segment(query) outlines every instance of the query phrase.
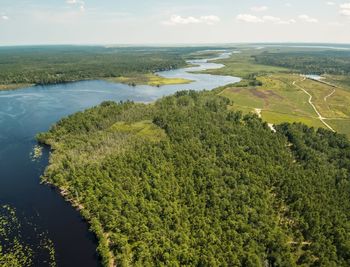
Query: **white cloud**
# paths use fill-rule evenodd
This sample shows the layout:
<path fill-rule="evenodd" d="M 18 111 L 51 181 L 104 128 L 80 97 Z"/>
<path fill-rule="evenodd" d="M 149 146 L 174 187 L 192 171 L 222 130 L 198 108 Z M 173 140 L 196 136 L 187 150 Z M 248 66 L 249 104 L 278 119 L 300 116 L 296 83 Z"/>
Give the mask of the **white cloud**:
<path fill-rule="evenodd" d="M 296 23 L 296 21 L 294 19 L 284 20 L 278 17 L 270 16 L 268 15 L 260 17 L 249 14 L 239 14 L 236 18 L 238 21 L 250 23 L 265 23 L 282 24 L 287 25 Z"/>
<path fill-rule="evenodd" d="M 219 22 L 220 22 L 220 18 L 218 16 L 212 15 L 203 16 L 197 17 L 190 16 L 186 17 L 183 17 L 179 15 L 172 15 L 169 20 L 163 22 L 163 24 L 168 25 L 178 25 L 197 24 L 202 24 L 213 25 Z"/>
<path fill-rule="evenodd" d="M 210 25 L 220 22 L 220 18 L 218 16 L 212 15 L 208 15 L 210 16 L 202 16 L 201 15 L 200 20 L 203 22 Z"/>
<path fill-rule="evenodd" d="M 291 7 L 293 5 L 290 3 L 286 3 L 285 6 L 287 7 Z"/>
<path fill-rule="evenodd" d="M 270 22 L 277 23 L 281 21 L 281 19 L 277 17 L 269 16 L 264 16 L 262 17 L 263 21 L 268 22 Z"/>
<path fill-rule="evenodd" d="M 3 20 L 9 20 L 9 17 L 5 15 L 2 15 L 1 18 Z"/>
<path fill-rule="evenodd" d="M 253 6 L 252 8 L 251 6 L 251 11 L 256 12 L 263 12 L 268 10 L 268 7 L 266 6 Z"/>
<path fill-rule="evenodd" d="M 235 18 L 239 21 L 251 23 L 260 23 L 265 22 L 262 19 L 256 16 L 249 14 L 240 14 Z"/>
<path fill-rule="evenodd" d="M 66 3 L 70 5 L 74 5 L 79 7 L 80 11 L 84 12 L 85 10 L 85 2 L 81 0 L 66 0 Z"/>
<path fill-rule="evenodd" d="M 350 9 L 350 1 L 349 3 L 345 3 L 340 5 L 340 8 L 343 9 Z"/>
<path fill-rule="evenodd" d="M 346 16 L 350 16 L 350 9 L 344 9 L 340 11 L 340 14 Z"/>
<path fill-rule="evenodd" d="M 330 6 L 333 6 L 337 3 L 329 1 L 325 3 Z"/>
<path fill-rule="evenodd" d="M 318 21 L 318 19 L 311 17 L 307 15 L 303 14 L 304 15 L 299 15 L 299 19 L 305 22 L 312 23 L 317 23 Z"/>
<path fill-rule="evenodd" d="M 293 24 L 297 22 L 295 19 L 291 19 L 287 21 L 285 22 L 287 23 L 283 22 L 280 24 Z"/>
<path fill-rule="evenodd" d="M 296 23 L 296 20 L 294 19 L 284 20 L 278 17 L 268 16 L 264 16 L 263 18 L 264 22 L 270 22 L 276 24 L 283 24 L 287 25 Z"/>
<path fill-rule="evenodd" d="M 340 5 L 340 9 L 339 13 L 342 15 L 346 16 L 350 16 L 350 1 L 349 3 L 345 3 Z"/>

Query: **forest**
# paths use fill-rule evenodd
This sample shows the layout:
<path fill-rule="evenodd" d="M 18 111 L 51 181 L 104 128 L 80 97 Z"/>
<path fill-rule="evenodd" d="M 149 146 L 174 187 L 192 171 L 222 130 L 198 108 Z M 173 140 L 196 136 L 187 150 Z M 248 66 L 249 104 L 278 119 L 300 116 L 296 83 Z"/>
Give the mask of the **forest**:
<path fill-rule="evenodd" d="M 124 76 L 136 76 L 140 74 L 147 74 L 159 71 L 172 69 L 181 67 L 186 65 L 184 58 L 185 55 L 205 48 L 191 47 L 187 48 L 183 47 L 166 48 L 158 47 L 117 47 L 71 46 L 27 46 L 23 47 L 0 47 L 0 86 L 9 86 L 16 87 L 15 84 L 50 84 L 74 81 L 93 79 L 113 78 Z M 216 49 L 214 46 L 209 49 Z"/>
<path fill-rule="evenodd" d="M 345 75 L 350 75 L 350 52 L 347 50 L 337 50 L 315 51 L 291 51 L 289 52 L 281 50 L 283 51 L 272 52 L 266 51 L 263 53 L 253 56 L 256 62 L 256 63 L 260 64 L 276 66 L 288 68 L 305 74 L 316 74 L 320 75 L 324 74 Z"/>
<path fill-rule="evenodd" d="M 105 102 L 100 105 L 62 119 L 47 132 L 39 134 L 36 138 L 43 144 L 50 145 L 52 149 L 50 163 L 42 178 L 43 182 L 55 185 L 89 222 L 99 241 L 98 251 L 104 265 L 131 266 L 350 266 L 350 142 L 345 136 L 322 129 L 310 128 L 302 124 L 283 124 L 276 126 L 276 134 L 255 114 L 244 115 L 239 111 L 226 108 L 232 104 L 229 99 L 211 92 L 184 91 L 161 99 L 150 105 L 128 102 Z"/>

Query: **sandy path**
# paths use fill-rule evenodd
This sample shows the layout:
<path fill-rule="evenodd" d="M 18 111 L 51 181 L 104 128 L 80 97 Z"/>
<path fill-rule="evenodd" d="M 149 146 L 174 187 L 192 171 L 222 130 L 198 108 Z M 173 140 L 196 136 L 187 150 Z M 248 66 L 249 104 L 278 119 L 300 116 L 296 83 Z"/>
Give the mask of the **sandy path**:
<path fill-rule="evenodd" d="M 309 96 L 309 100 L 308 101 L 310 105 L 311 105 L 318 116 L 319 120 L 329 129 L 334 132 L 336 131 L 328 124 L 325 121 L 326 118 L 323 117 L 317 109 L 315 105 L 312 102 L 312 98 L 313 98 L 311 94 L 302 87 L 296 84 L 296 81 L 294 81 L 293 84 L 295 86 L 302 90 L 305 93 Z M 306 80 L 305 76 L 304 79 L 301 81 L 305 81 Z"/>
<path fill-rule="evenodd" d="M 255 113 L 259 116 L 257 117 L 262 118 L 261 111 L 262 113 L 262 109 L 255 108 Z"/>
<path fill-rule="evenodd" d="M 332 91 L 333 92 L 328 95 L 324 97 L 324 100 L 326 103 L 327 99 L 327 98 L 331 97 L 336 91 L 336 89 L 335 89 Z"/>

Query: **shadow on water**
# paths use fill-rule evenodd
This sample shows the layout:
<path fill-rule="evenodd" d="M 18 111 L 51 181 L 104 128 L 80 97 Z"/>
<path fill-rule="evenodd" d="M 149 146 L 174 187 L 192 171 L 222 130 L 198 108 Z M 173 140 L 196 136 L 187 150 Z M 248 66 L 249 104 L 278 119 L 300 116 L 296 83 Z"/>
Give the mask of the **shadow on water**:
<path fill-rule="evenodd" d="M 131 100 L 138 102 L 150 102 L 180 90 L 210 90 L 228 84 L 238 82 L 239 78 L 227 76 L 216 76 L 204 74 L 194 74 L 188 72 L 222 67 L 222 65 L 209 62 L 205 60 L 189 61 L 197 66 L 189 68 L 162 72 L 158 74 L 167 77 L 179 77 L 191 79 L 193 83 L 181 85 L 168 85 L 160 87 L 142 86 L 133 87 L 122 84 L 109 83 L 104 81 L 86 81 L 45 86 L 38 86 L 12 91 L 0 91 L 0 205 L 9 205 L 14 208 L 21 223 L 21 235 L 24 242 L 30 245 L 34 252 L 34 266 L 48 266 L 48 252 L 43 249 L 42 240 L 52 240 L 54 249 L 57 266 L 101 266 L 96 252 L 96 238 L 89 230 L 88 224 L 73 207 L 60 196 L 56 189 L 50 186 L 41 184 L 39 179 L 48 163 L 49 155 L 49 149 L 44 147 L 42 158 L 33 161 L 30 156 L 36 143 L 34 136 L 40 132 L 47 131 L 51 125 L 63 117 L 98 104 L 106 100 L 120 101 Z M 228 53 L 223 53 L 220 58 L 229 57 Z"/>

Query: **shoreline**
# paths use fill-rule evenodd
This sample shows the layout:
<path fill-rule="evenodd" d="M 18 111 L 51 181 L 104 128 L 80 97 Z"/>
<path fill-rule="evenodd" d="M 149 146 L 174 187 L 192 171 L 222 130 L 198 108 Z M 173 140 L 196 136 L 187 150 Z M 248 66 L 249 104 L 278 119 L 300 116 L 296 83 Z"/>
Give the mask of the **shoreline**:
<path fill-rule="evenodd" d="M 99 237 L 98 233 L 92 229 L 94 226 L 91 219 L 89 211 L 85 209 L 84 205 L 77 200 L 72 197 L 70 197 L 69 188 L 64 188 L 63 186 L 59 186 L 47 180 L 45 176 L 45 172 L 40 178 L 40 184 L 44 186 L 48 186 L 64 199 L 64 201 L 70 205 L 73 209 L 77 211 L 80 217 L 88 226 L 89 231 L 93 234 L 96 239 L 96 252 L 99 258 L 99 262 L 103 265 L 102 263 L 104 259 L 99 252 L 99 247 L 102 243 L 102 239 L 104 237 L 109 247 L 110 243 L 109 234 L 106 232 L 102 232 L 102 237 Z M 109 257 L 108 260 L 108 267 L 115 267 L 115 256 L 110 250 L 108 246 Z M 45 146 L 51 151 L 53 150 L 50 145 L 39 143 L 41 146 Z M 45 167 L 47 168 L 49 166 L 49 165 Z"/>
<path fill-rule="evenodd" d="M 194 81 L 186 79 L 179 78 L 175 80 L 175 79 L 166 78 L 159 76 L 160 82 L 158 83 L 150 81 L 139 82 L 135 82 L 138 78 L 137 76 L 123 77 L 120 77 L 103 77 L 83 79 L 67 81 L 63 81 L 55 83 L 37 84 L 10 84 L 8 85 L 0 84 L 0 92 L 19 90 L 27 88 L 30 88 L 38 86 L 49 86 L 66 84 L 82 82 L 87 81 L 104 81 L 116 84 L 120 83 L 121 84 L 132 86 L 137 86 L 142 85 L 156 87 L 161 87 L 167 85 L 174 85 L 189 84 Z M 148 74 L 141 74 L 146 76 L 150 74 Z M 124 77 L 126 80 L 123 82 Z M 171 82 L 166 82 L 169 80 Z M 158 76 L 156 73 L 155 76 Z"/>
<path fill-rule="evenodd" d="M 25 88 L 28 88 L 36 86 L 35 84 L 10 84 L 6 85 L 4 84 L 0 84 L 0 92 L 3 91 L 10 91 L 17 90 Z"/>
<path fill-rule="evenodd" d="M 79 215 L 84 222 L 89 226 L 89 231 L 93 234 L 96 239 L 96 252 L 98 255 L 100 263 L 101 261 L 101 256 L 99 252 L 98 254 L 98 246 L 100 245 L 100 241 L 101 241 L 96 232 L 91 229 L 94 226 L 91 222 L 91 218 L 87 217 L 89 216 L 84 216 L 84 212 L 82 212 L 83 210 L 88 212 L 82 204 L 75 199 L 69 196 L 69 188 L 64 188 L 54 184 L 45 179 L 43 174 L 40 179 L 40 184 L 44 186 L 48 186 L 64 199 L 65 202 L 67 203 L 79 213 Z M 110 255 L 110 257 L 108 267 L 114 267 L 115 258 L 111 251 L 109 251 Z M 108 233 L 104 232 L 102 234 L 110 245 L 110 241 L 108 237 Z M 49 149 L 51 150 L 51 148 L 49 145 Z"/>
<path fill-rule="evenodd" d="M 97 249 L 96 251 L 101 260 L 100 261 L 102 264 L 104 260 L 108 260 L 107 267 L 113 267 L 115 262 L 115 256 L 109 248 L 110 241 L 108 237 L 109 233 L 104 232 L 100 233 L 93 230 L 94 226 L 88 210 L 86 210 L 83 204 L 73 197 L 70 197 L 69 187 L 67 188 L 63 186 L 59 186 L 51 183 L 45 175 L 46 169 L 50 166 L 51 153 L 49 153 L 48 158 L 48 164 L 45 168 L 44 172 L 40 178 L 40 183 L 44 185 L 49 186 L 53 189 L 67 202 L 77 211 L 83 220 L 87 223 L 89 227 L 89 231 L 93 233 L 97 240 Z M 102 256 L 99 252 L 99 247 L 107 244 L 108 254 L 109 254 L 108 258 Z M 54 150 L 50 144 L 43 143 L 36 139 L 39 145 L 46 146 L 49 151 L 53 152 Z M 154 101 L 146 104 L 152 105 Z M 221 87 L 218 87 L 211 90 L 213 91 Z M 222 67 L 226 66 L 222 64 Z M 101 226 L 102 230 L 104 228 Z"/>

